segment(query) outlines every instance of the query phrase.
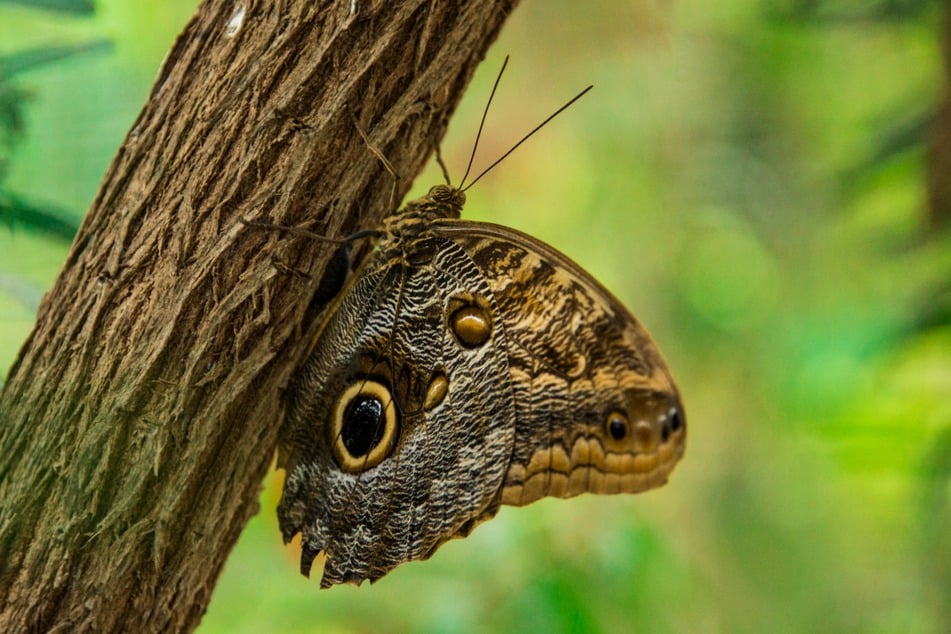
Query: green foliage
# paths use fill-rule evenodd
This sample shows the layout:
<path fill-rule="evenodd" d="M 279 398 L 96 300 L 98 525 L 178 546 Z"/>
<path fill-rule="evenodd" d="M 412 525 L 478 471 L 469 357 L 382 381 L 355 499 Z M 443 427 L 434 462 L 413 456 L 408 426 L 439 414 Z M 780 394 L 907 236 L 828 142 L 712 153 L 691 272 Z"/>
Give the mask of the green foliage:
<path fill-rule="evenodd" d="M 0 4 L 19 5 L 25 7 L 79 15 L 91 15 L 94 11 L 94 3 L 90 0 L 0 0 Z"/>
<path fill-rule="evenodd" d="M 27 138 L 27 106 L 34 94 L 20 86 L 18 79 L 46 66 L 56 65 L 77 55 L 109 49 L 109 41 L 103 38 L 95 38 L 79 44 L 38 45 L 15 48 L 12 52 L 0 54 L 0 224 L 12 232 L 17 226 L 68 244 L 79 226 L 76 217 L 55 204 L 34 202 L 8 185 L 15 150 Z M 30 280 L 34 272 L 23 266 L 25 262 L 11 255 L 17 250 L 11 247 L 0 258 L 0 319 L 5 326 L 0 337 L 0 349 L 11 355 L 28 331 L 43 288 L 48 284 L 56 267 L 44 268 L 40 274 L 42 282 Z M 92 5 L 82 1 L 31 1 L 9 2 L 32 8 L 42 8 L 62 13 L 91 14 Z M 0 23 L 12 27 L 9 33 L 3 33 L 5 45 L 15 44 L 16 23 L 9 19 Z M 56 182 L 57 175 L 47 170 L 46 185 Z"/>
<path fill-rule="evenodd" d="M 59 62 L 74 55 L 108 49 L 110 45 L 108 40 L 100 39 L 76 45 L 45 46 L 25 49 L 6 55 L 0 55 L 0 222 L 11 226 L 18 224 L 29 229 L 43 232 L 70 242 L 78 226 L 64 213 L 52 206 L 43 207 L 35 203 L 30 203 L 3 185 L 16 146 L 26 134 L 24 110 L 31 94 L 14 83 L 16 76 L 42 66 Z"/>
<path fill-rule="evenodd" d="M 593 82 L 596 89 L 469 191 L 466 217 L 510 224 L 552 243 L 595 273 L 646 323 L 666 354 L 683 390 L 690 430 L 686 458 L 664 489 L 641 496 L 542 501 L 524 509 L 506 509 L 467 539 L 447 545 L 428 562 L 405 565 L 373 586 L 325 591 L 296 574 L 296 553 L 282 546 L 273 513 L 280 491 L 275 477 L 266 484 L 260 516 L 251 522 L 228 563 L 202 626 L 202 631 L 407 631 L 896 632 L 951 632 L 951 236 L 927 233 L 924 169 L 933 113 L 946 90 L 941 58 L 939 2 L 685 0 L 661 14 L 654 3 L 525 3 L 517 10 L 454 119 L 443 149 L 454 178 L 461 175 L 485 98 L 505 52 L 513 56 L 487 124 L 474 170 L 488 163 L 579 88 Z M 22 75 L 36 97 L 9 181 L 23 191 L 37 191 L 66 208 L 80 208 L 91 200 L 100 175 L 142 103 L 174 28 L 158 35 L 154 24 L 184 24 L 188 3 L 143 3 L 139 10 L 115 0 L 101 3 L 106 18 L 83 36 L 115 36 L 116 54 Z M 0 355 L 7 366 L 27 333 L 36 303 L 65 255 L 65 248 L 38 235 L 0 231 Z M 442 178 L 435 166 L 418 180 L 417 195 Z"/>
<path fill-rule="evenodd" d="M 17 51 L 13 54 L 0 56 L 0 222 L 10 227 L 19 226 L 70 242 L 79 226 L 69 213 L 49 204 L 43 205 L 31 202 L 4 186 L 4 181 L 16 146 L 26 135 L 24 110 L 30 97 L 28 92 L 19 88 L 13 81 L 17 75 L 47 64 L 55 63 L 77 54 L 108 49 L 110 44 L 106 39 L 70 46 L 47 46 Z"/>
<path fill-rule="evenodd" d="M 78 225 L 67 213 L 52 205 L 42 205 L 29 201 L 6 186 L 5 182 L 16 145 L 23 140 L 26 130 L 24 110 L 31 93 L 18 87 L 15 82 L 16 76 L 42 66 L 56 63 L 78 54 L 106 49 L 110 46 L 108 40 L 95 40 L 77 45 L 43 46 L 19 50 L 7 55 L 0 55 L 0 223 L 12 228 L 18 226 L 69 242 L 76 233 Z M 14 271 L 4 274 L 4 287 L 27 288 L 30 284 L 21 278 Z M 61 10 L 75 10 L 83 3 L 65 2 Z M 28 5 L 37 3 L 23 2 Z"/>

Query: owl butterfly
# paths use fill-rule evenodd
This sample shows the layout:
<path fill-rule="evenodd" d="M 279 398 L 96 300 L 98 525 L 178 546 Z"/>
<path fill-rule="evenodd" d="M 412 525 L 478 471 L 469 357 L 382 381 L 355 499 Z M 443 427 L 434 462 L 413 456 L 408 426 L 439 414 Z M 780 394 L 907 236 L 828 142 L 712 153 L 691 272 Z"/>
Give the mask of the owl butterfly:
<path fill-rule="evenodd" d="M 467 536 L 477 524 L 494 516 L 502 504 L 522 506 L 546 496 L 567 498 L 586 492 L 607 494 L 640 492 L 662 485 L 685 450 L 685 417 L 677 389 L 663 357 L 644 328 L 609 291 L 563 254 L 526 234 L 495 224 L 460 220 L 465 188 L 439 185 L 386 218 L 374 235 L 375 247 L 328 307 L 306 360 L 289 386 L 280 460 L 287 474 L 278 513 L 284 540 L 302 534 L 301 572 L 307 576 L 320 550 L 326 554 L 321 587 L 378 579 L 403 562 L 428 558 L 449 538 Z"/>

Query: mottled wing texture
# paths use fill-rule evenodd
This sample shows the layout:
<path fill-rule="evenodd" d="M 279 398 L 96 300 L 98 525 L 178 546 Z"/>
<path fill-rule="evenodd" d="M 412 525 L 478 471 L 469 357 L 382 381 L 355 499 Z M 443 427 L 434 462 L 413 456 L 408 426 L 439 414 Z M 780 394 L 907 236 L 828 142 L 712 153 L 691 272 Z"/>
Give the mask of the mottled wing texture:
<path fill-rule="evenodd" d="M 586 272 L 550 246 L 512 229 L 492 224 L 445 219 L 430 224 L 434 235 L 449 237 L 464 250 L 490 288 L 507 343 L 509 383 L 515 395 L 515 444 L 503 485 L 502 503 L 521 506 L 545 496 L 568 497 L 583 493 L 634 493 L 663 485 L 685 448 L 686 422 L 679 394 L 664 359 L 644 328 L 623 305 Z M 627 425 L 626 430 L 611 426 L 619 420 Z"/>
<path fill-rule="evenodd" d="M 317 553 L 326 552 L 322 585 L 377 579 L 401 563 L 430 556 L 443 541 L 468 534 L 477 523 L 494 515 L 500 504 L 523 505 L 545 496 L 568 497 L 583 493 L 633 493 L 662 485 L 685 449 L 686 424 L 680 398 L 665 361 L 643 327 L 607 290 L 562 254 L 525 234 L 500 226 L 457 219 L 465 196 L 457 189 L 439 185 L 386 220 L 374 252 L 338 296 L 312 346 L 312 353 L 289 388 L 286 425 L 281 444 L 282 464 L 288 473 L 278 513 L 285 541 L 302 534 L 302 572 L 307 574 Z"/>
<path fill-rule="evenodd" d="M 327 552 L 322 585 L 377 579 L 402 562 L 428 557 L 441 543 L 459 534 L 466 534 L 478 521 L 494 514 L 515 435 L 513 387 L 509 384 L 504 331 L 494 330 L 485 345 L 465 350 L 446 328 L 446 298 L 474 292 L 489 299 L 491 292 L 471 260 L 449 239 L 421 239 L 409 244 L 382 244 L 343 291 L 317 338 L 311 356 L 290 388 L 287 421 L 281 452 L 288 475 L 278 513 L 285 541 L 300 531 L 303 545 L 302 571 L 307 572 L 317 552 Z M 371 376 L 392 384 L 399 420 L 398 438 L 391 455 L 377 465 L 358 473 L 343 472 L 335 462 L 329 425 L 335 399 L 349 384 Z M 448 392 L 439 405 L 425 412 L 421 404 L 436 372 L 448 376 Z"/>

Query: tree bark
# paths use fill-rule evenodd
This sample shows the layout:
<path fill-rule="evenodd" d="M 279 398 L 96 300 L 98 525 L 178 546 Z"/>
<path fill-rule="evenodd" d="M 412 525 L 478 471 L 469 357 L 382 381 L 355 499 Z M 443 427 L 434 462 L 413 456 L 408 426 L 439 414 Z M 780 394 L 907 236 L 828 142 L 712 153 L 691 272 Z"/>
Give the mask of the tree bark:
<path fill-rule="evenodd" d="M 39 309 L 36 325 L 9 374 L 0 399 L 0 631 L 186 631 L 198 625 L 224 561 L 256 505 L 261 483 L 273 456 L 281 420 L 279 392 L 301 359 L 317 307 L 310 306 L 332 250 L 324 241 L 243 225 L 242 218 L 307 228 L 325 236 L 342 236 L 375 225 L 392 205 L 393 180 L 357 134 L 357 123 L 405 178 L 423 167 L 475 68 L 518 0 L 475 0 L 468 2 L 286 0 L 282 2 L 206 0 L 172 47 L 148 101 L 110 167 L 59 276 Z M 410 184 L 404 177 L 396 189 L 401 198 Z"/>

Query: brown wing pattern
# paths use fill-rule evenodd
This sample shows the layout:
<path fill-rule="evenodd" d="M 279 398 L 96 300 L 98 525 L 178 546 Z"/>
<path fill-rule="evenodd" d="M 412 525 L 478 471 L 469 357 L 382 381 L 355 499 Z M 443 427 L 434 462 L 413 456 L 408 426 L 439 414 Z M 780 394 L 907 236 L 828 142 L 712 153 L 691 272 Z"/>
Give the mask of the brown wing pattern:
<path fill-rule="evenodd" d="M 444 311 L 451 298 L 490 297 L 489 290 L 470 260 L 455 246 L 444 241 L 443 245 L 416 245 L 413 263 L 388 257 L 386 242 L 347 287 L 317 336 L 313 351 L 289 389 L 283 451 L 288 474 L 278 513 L 286 541 L 300 531 L 304 549 L 300 566 L 306 574 L 319 551 L 327 553 L 322 585 L 378 579 L 400 563 L 429 557 L 441 543 L 459 534 L 466 534 L 478 521 L 494 514 L 513 440 L 513 395 L 507 379 L 504 333 L 499 329 L 478 346 L 464 347 L 446 325 Z M 485 305 L 486 315 L 495 308 Z"/>
<path fill-rule="evenodd" d="M 634 493 L 662 485 L 684 451 L 686 432 L 685 417 L 679 395 L 664 358 L 644 328 L 618 300 L 567 257 L 530 236 L 498 225 L 443 219 L 431 225 L 435 234 L 452 238 L 477 265 L 492 292 L 506 336 L 509 370 L 515 394 L 516 420 L 515 446 L 502 493 L 503 504 L 523 505 L 545 496 L 568 497 L 582 493 Z"/>
<path fill-rule="evenodd" d="M 321 586 L 377 579 L 402 562 L 427 558 L 447 539 L 468 534 L 476 524 L 494 515 L 500 504 L 523 505 L 545 496 L 570 497 L 584 492 L 607 493 L 637 492 L 662 485 L 685 449 L 686 423 L 680 398 L 665 361 L 644 328 L 607 290 L 561 253 L 526 235 L 501 226 L 458 220 L 465 196 L 456 188 L 438 186 L 384 221 L 374 252 L 341 291 L 311 345 L 310 355 L 289 387 L 280 454 L 287 476 L 278 514 L 285 539 L 302 534 L 301 569 L 306 575 L 320 550 L 327 554 Z"/>

